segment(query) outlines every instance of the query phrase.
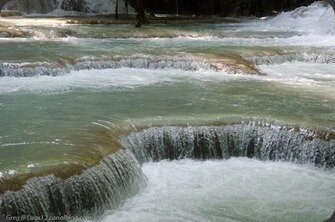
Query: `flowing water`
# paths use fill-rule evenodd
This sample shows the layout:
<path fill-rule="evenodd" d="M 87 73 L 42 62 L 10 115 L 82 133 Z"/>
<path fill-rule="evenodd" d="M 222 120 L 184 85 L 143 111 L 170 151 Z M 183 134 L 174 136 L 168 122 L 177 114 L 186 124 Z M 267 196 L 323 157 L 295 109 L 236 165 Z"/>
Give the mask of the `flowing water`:
<path fill-rule="evenodd" d="M 305 221 L 326 220 L 335 208 L 335 147 L 334 143 L 335 107 L 335 16 L 331 8 L 317 3 L 273 18 L 251 19 L 239 19 L 221 24 L 155 25 L 134 29 L 132 25 L 73 25 L 60 18 L 7 18 L 2 20 L 13 24 L 13 28 L 30 34 L 19 38 L 0 38 L 0 192 L 0 208 L 5 215 L 21 215 L 28 212 L 33 215 L 60 215 L 93 216 L 96 220 L 113 221 L 144 220 L 241 221 Z M 107 210 L 103 217 L 98 216 Z M 268 161 L 284 161 L 289 163 Z"/>
<path fill-rule="evenodd" d="M 320 221 L 324 216 L 333 213 L 326 208 L 334 208 L 332 199 L 325 190 L 330 190 L 334 196 L 334 179 L 332 175 L 304 167 L 291 164 L 260 162 L 256 160 L 238 158 L 225 161 L 203 161 L 185 160 L 169 162 L 165 161 L 158 163 L 147 163 L 142 168 L 149 181 L 148 187 L 141 194 L 128 201 L 117 211 L 110 212 L 102 217 L 101 221 Z M 323 181 L 322 186 L 318 181 Z"/>

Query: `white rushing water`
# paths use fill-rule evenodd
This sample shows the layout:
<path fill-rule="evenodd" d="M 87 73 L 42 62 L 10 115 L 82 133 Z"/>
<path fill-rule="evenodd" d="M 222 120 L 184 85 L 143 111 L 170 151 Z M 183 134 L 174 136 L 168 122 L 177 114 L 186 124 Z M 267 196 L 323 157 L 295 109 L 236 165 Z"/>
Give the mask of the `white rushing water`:
<path fill-rule="evenodd" d="M 335 201 L 332 197 L 335 195 L 335 179 L 334 174 L 324 172 L 308 166 L 302 166 L 286 163 L 261 162 L 256 160 L 241 158 L 236 158 L 228 160 L 203 162 L 191 160 L 171 161 L 164 161 L 144 164 L 142 169 L 149 181 L 148 186 L 144 192 L 129 200 L 119 210 L 107 213 L 100 221 L 111 221 L 220 221 L 319 221 L 327 219 L 332 214 Z"/>
<path fill-rule="evenodd" d="M 119 69 L 88 70 L 74 71 L 68 74 L 57 76 L 48 76 L 26 77 L 17 78 L 15 77 L 2 77 L 2 81 L 0 81 L 0 93 L 8 93 L 21 91 L 26 92 L 33 92 L 37 93 L 44 92 L 60 92 L 78 88 L 87 88 L 103 90 L 114 88 L 131 88 L 156 84 L 173 83 L 193 81 L 199 80 L 208 81 L 224 80 L 230 78 L 223 72 L 219 74 L 213 71 L 204 72 L 200 72 L 183 71 L 178 69 L 174 70 L 152 70 L 138 69 L 123 68 Z"/>
<path fill-rule="evenodd" d="M 152 25 L 133 30 L 133 26 L 71 25 L 60 19 L 18 19 L 12 27 L 33 32 L 32 37 L 24 38 L 0 38 L 0 107 L 3 114 L 0 118 L 0 177 L 27 172 L 32 168 L 74 161 L 82 157 L 84 163 L 94 150 L 86 144 L 88 140 L 77 139 L 73 132 L 86 136 L 86 127 L 90 130 L 92 123 L 136 120 L 155 125 L 154 118 L 163 126 L 176 122 L 181 125 L 190 125 L 189 120 L 193 118 L 204 124 L 216 119 L 226 123 L 263 119 L 292 126 L 287 133 L 267 134 L 267 129 L 246 131 L 244 126 L 239 130 L 213 134 L 213 127 L 194 134 L 180 133 L 187 136 L 185 140 L 181 140 L 176 133 L 169 134 L 164 131 L 145 133 L 140 137 L 136 134 L 132 141 L 141 137 L 140 144 L 131 143 L 136 148 L 148 149 L 148 154 L 156 154 L 151 144 L 156 144 L 156 150 L 168 149 L 174 155 L 179 151 L 205 149 L 206 139 L 212 138 L 211 151 L 218 148 L 218 141 L 226 141 L 228 153 L 235 147 L 244 147 L 248 156 L 256 154 L 255 147 L 262 147 L 269 159 L 273 155 L 280 160 L 295 160 L 302 163 L 313 163 L 334 168 L 333 140 L 326 137 L 321 139 L 299 134 L 294 126 L 317 128 L 325 126 L 325 132 L 333 132 L 335 115 L 335 16 L 333 10 L 319 3 L 282 13 L 275 17 L 229 24 L 183 25 L 163 27 Z M 184 160 L 143 163 L 142 169 L 148 180 L 148 187 L 136 196 L 128 198 L 127 192 L 123 193 L 117 201 L 125 204 L 119 208 L 117 203 L 108 208 L 104 205 L 105 201 L 113 201 L 114 194 L 109 191 L 116 187 L 106 183 L 105 176 L 88 170 L 82 177 L 87 183 L 68 180 L 69 187 L 77 183 L 78 189 L 65 189 L 62 181 L 57 181 L 61 196 L 66 191 L 69 202 L 58 202 L 69 208 L 81 206 L 73 211 L 75 216 L 87 212 L 98 221 L 291 221 L 308 222 L 326 220 L 335 209 L 335 170 L 278 162 L 261 162 L 255 159 L 233 158 L 229 160 L 206 161 Z M 115 0 L 84 0 L 86 12 L 94 14 L 115 13 Z M 46 1 L 28 0 L 37 3 L 36 7 L 55 15 L 76 14 L 68 4 L 66 12 L 60 5 L 68 0 L 58 0 L 54 5 L 42 6 Z M 6 207 L 7 211 L 15 210 L 26 212 L 42 209 L 25 200 L 26 196 L 21 195 L 12 206 Z M 43 210 L 50 209 L 49 189 L 42 190 L 25 188 L 43 199 L 36 203 L 43 205 Z M 89 140 L 102 150 L 106 139 L 98 129 L 97 136 Z M 121 177 L 129 173 L 120 160 Z M 105 168 L 113 183 L 116 178 L 108 172 L 107 164 Z M 142 175 L 137 164 L 135 175 Z M 124 8 L 124 2 L 120 0 L 120 13 Z M 31 187 L 39 185 L 40 181 L 36 179 Z M 55 178 L 51 177 L 49 183 L 54 185 Z M 178 145 L 176 149 L 172 149 L 171 144 Z M 242 156 L 238 153 L 229 157 Z M 78 200 L 70 195 L 78 195 Z M 130 187 L 133 180 L 129 178 Z"/>
<path fill-rule="evenodd" d="M 301 7 L 289 12 L 282 13 L 275 17 L 260 23 L 254 24 L 254 28 L 257 28 L 258 30 L 271 31 L 295 31 L 308 33 L 319 34 L 335 34 L 335 18 L 334 11 L 330 5 L 326 7 L 324 3 L 320 2 L 316 2 L 309 6 L 305 7 Z"/>
<path fill-rule="evenodd" d="M 125 68 L 111 69 L 70 71 L 70 73 L 56 76 L 44 76 L 22 77 L 18 78 L 14 77 L 2 77 L 2 81 L 0 81 L 0 93 L 8 93 L 21 91 L 37 93 L 42 92 L 61 92 L 78 88 L 83 88 L 105 90 L 116 88 L 132 88 L 136 87 L 170 83 L 191 82 L 195 83 L 200 81 L 204 82 L 213 83 L 232 81 L 256 81 L 271 82 L 308 88 L 309 87 L 323 87 L 324 92 L 333 92 L 333 86 L 335 83 L 335 76 L 333 71 L 335 68 L 335 64 L 326 64 L 310 63 L 295 62 L 270 65 L 261 65 L 260 69 L 267 76 L 254 76 L 239 74 L 233 74 L 226 70 L 218 71 L 201 69 L 197 71 L 185 71 L 178 68 L 174 69 L 169 67 L 150 70 L 146 69 Z"/>
<path fill-rule="evenodd" d="M 323 65 L 312 63 L 292 62 L 290 63 L 288 62 L 286 63 L 270 65 L 260 65 L 261 70 L 265 73 L 269 73 L 269 75 L 263 79 L 265 79 L 268 81 L 274 81 L 294 85 L 317 85 L 322 83 L 326 84 L 330 84 L 335 85 L 335 75 L 333 71 L 335 70 L 335 64 L 321 64 Z M 323 89 L 326 90 L 326 88 Z"/>

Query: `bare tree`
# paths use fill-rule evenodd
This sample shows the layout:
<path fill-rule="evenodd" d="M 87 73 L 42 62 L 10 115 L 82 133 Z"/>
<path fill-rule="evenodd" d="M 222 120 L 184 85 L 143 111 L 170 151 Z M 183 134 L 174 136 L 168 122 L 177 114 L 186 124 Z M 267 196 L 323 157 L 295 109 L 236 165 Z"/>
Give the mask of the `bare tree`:
<path fill-rule="evenodd" d="M 128 5 L 128 0 L 125 0 L 125 4 L 126 12 L 127 16 L 129 14 Z"/>
<path fill-rule="evenodd" d="M 118 10 L 119 0 L 116 0 L 115 13 L 115 19 L 117 20 L 119 18 L 118 14 Z"/>
<path fill-rule="evenodd" d="M 168 0 L 165 0 L 165 8 L 166 14 L 168 10 L 167 7 Z"/>
<path fill-rule="evenodd" d="M 131 0 L 134 6 L 135 6 L 136 14 L 137 14 L 136 17 L 139 23 L 142 24 L 148 24 L 148 20 L 146 16 L 145 9 L 144 11 L 143 5 L 141 0 Z"/>

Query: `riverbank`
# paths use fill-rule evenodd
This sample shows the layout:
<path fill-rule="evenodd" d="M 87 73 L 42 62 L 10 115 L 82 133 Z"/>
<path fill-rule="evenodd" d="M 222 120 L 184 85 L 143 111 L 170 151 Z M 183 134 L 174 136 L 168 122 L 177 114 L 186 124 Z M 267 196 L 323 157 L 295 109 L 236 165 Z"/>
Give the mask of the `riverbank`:
<path fill-rule="evenodd" d="M 199 17 L 191 16 L 162 16 L 157 17 L 153 16 L 148 17 L 149 24 L 187 24 L 206 23 L 210 24 L 221 23 L 226 23 L 239 22 L 239 19 L 218 17 L 214 16 L 203 16 Z M 134 24 L 138 21 L 133 17 L 126 17 L 115 20 L 112 15 L 112 18 L 102 17 L 86 17 L 71 18 L 67 20 L 67 24 Z"/>
<path fill-rule="evenodd" d="M 6 26 L 6 27 L 15 25 L 19 26 L 31 24 L 32 25 L 53 25 L 76 24 L 88 24 L 92 25 L 97 24 L 135 24 L 137 21 L 135 16 L 129 15 L 119 15 L 119 19 L 115 19 L 115 15 L 99 15 L 95 16 L 66 16 L 62 17 L 48 16 L 10 16 L 0 17 L 0 26 Z M 243 19 L 237 17 L 235 18 L 227 18 L 212 16 L 175 16 L 159 15 L 157 16 L 148 16 L 149 24 L 180 24 L 213 23 L 211 24 L 220 23 L 230 23 L 239 22 Z"/>
<path fill-rule="evenodd" d="M 112 18 L 115 16 L 111 15 L 112 16 L 89 16 L 77 17 L 41 17 L 37 16 L 31 17 L 14 16 L 4 17 L 0 17 L 0 37 L 11 38 L 25 38 L 35 36 L 31 32 L 20 29 L 21 26 L 54 26 L 77 25 L 136 25 L 137 21 L 134 16 L 122 16 L 118 19 Z M 236 18 L 206 17 L 178 16 L 167 16 L 159 17 L 151 16 L 148 18 L 149 24 L 147 25 L 170 25 L 193 24 L 209 24 L 232 23 L 237 23 L 242 19 Z"/>

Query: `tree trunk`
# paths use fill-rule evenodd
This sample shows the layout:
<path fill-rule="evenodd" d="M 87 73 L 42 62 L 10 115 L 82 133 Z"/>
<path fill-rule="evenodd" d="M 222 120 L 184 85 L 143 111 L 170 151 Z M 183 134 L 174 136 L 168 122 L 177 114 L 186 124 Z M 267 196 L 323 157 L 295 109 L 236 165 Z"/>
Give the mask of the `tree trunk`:
<path fill-rule="evenodd" d="M 176 14 L 177 16 L 179 13 L 178 0 L 175 0 Z"/>
<path fill-rule="evenodd" d="M 128 7 L 128 0 L 125 0 L 125 4 L 126 12 L 127 16 L 129 14 Z"/>
<path fill-rule="evenodd" d="M 141 0 L 130 0 L 134 3 L 133 4 L 135 7 L 136 15 L 137 13 L 136 17 L 139 23 L 144 24 L 148 24 L 148 22 L 145 11 L 143 7 L 142 2 Z"/>
<path fill-rule="evenodd" d="M 115 13 L 115 19 L 118 20 L 118 5 L 119 1 L 117 0 L 116 0 Z"/>
<path fill-rule="evenodd" d="M 166 15 L 168 12 L 167 3 L 168 5 L 168 0 L 165 0 L 165 11 Z"/>

